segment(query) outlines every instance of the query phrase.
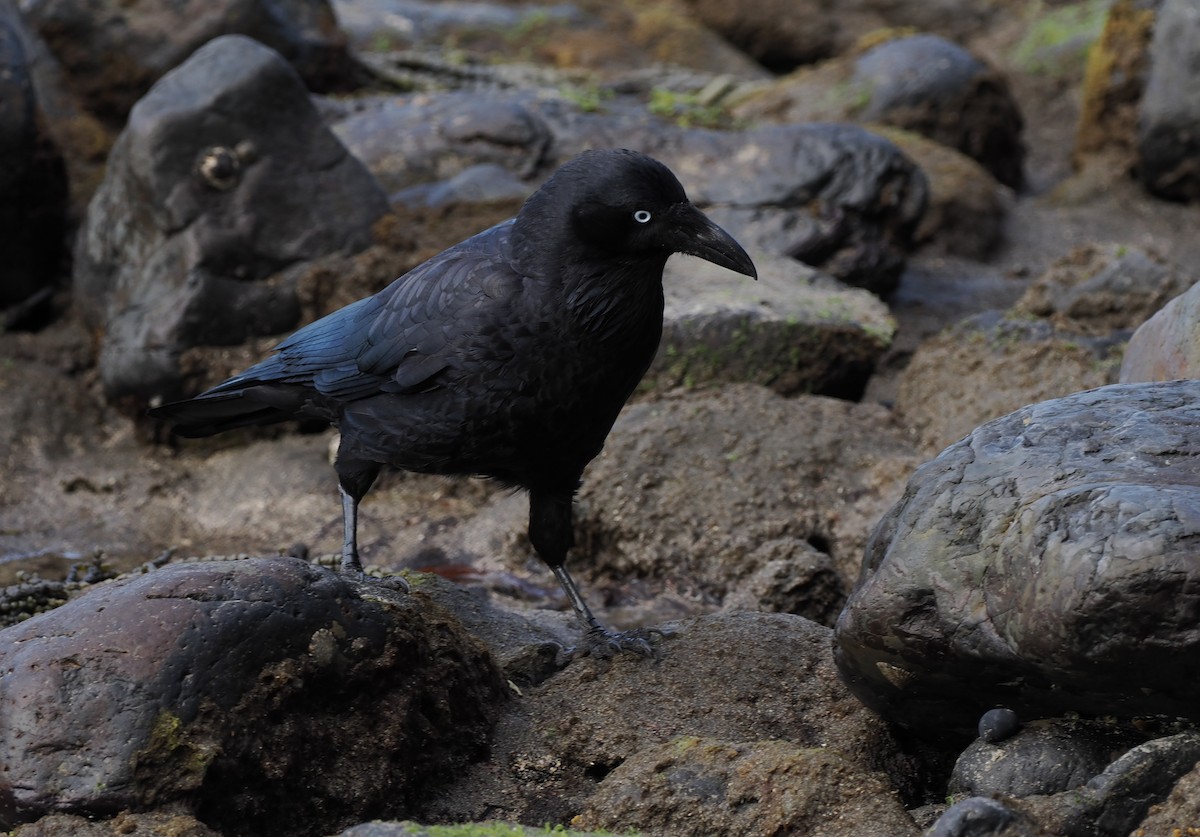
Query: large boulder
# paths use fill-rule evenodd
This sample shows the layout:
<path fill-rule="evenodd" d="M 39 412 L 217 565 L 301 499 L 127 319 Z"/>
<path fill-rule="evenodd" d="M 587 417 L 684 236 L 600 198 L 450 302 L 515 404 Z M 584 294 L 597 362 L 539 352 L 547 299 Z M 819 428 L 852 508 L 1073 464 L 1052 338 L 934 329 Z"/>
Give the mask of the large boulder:
<path fill-rule="evenodd" d="M 707 262 L 683 257 L 670 260 L 664 273 L 665 313 L 663 335 L 659 350 L 640 387 L 666 390 L 676 386 L 692 387 L 715 383 L 751 382 L 765 385 L 785 395 L 808 393 L 858 399 L 877 361 L 890 343 L 896 327 L 884 303 L 866 290 L 846 286 L 794 260 L 775 255 L 755 253 L 758 281 L 747 281 Z"/>
<path fill-rule="evenodd" d="M 910 725 L 944 730 L 971 727 L 983 709 L 1005 704 L 1030 717 L 1072 711 L 1123 716 L 1158 714 L 1198 717 L 1200 689 L 1200 569 L 1193 549 L 1200 530 L 1200 381 L 1109 386 L 1029 406 L 981 427 L 922 467 L 911 477 L 903 498 L 879 522 L 866 549 L 861 577 L 837 623 L 838 666 L 856 694 L 887 716 Z"/>
<path fill-rule="evenodd" d="M 64 69 L 68 82 L 87 110 L 119 124 L 133 105 L 161 76 L 180 64 L 205 43 L 222 35 L 239 34 L 251 37 L 282 54 L 314 89 L 322 90 L 348 86 L 354 68 L 328 0 L 202 0 L 184 3 L 150 0 L 131 4 L 117 0 L 28 0 L 21 5 L 25 15 Z"/>
<path fill-rule="evenodd" d="M 457 621 L 423 597 L 392 592 L 377 583 L 364 585 L 291 557 L 178 564 L 101 586 L 62 606 L 4 630 L 0 650 L 0 760 L 4 765 L 0 805 L 23 821 L 50 812 L 99 813 L 171 805 L 188 810 L 219 831 L 271 835 L 321 834 L 375 815 L 402 816 L 428 789 L 483 752 L 506 687 L 483 647 L 463 633 Z"/>
<path fill-rule="evenodd" d="M 1021 136 L 1023 124 L 1021 113 L 1004 77 L 957 44 L 935 35 L 916 35 L 889 40 L 863 53 L 856 61 L 851 83 L 869 93 L 857 117 L 864 122 L 882 122 L 919 133 L 975 158 L 1003 184 L 1016 188 L 1022 185 L 1025 150 Z"/>
<path fill-rule="evenodd" d="M 178 395 L 184 388 L 178 356 L 192 345 L 233 345 L 254 336 L 282 333 L 296 325 L 301 310 L 290 281 L 261 281 L 284 267 L 334 251 L 360 249 L 371 241 L 371 224 L 387 210 L 386 198 L 371 175 L 325 128 L 298 75 L 279 54 L 244 36 L 228 36 L 212 41 L 160 81 L 135 107 L 113 150 L 104 183 L 92 201 L 77 246 L 74 282 L 79 305 L 91 327 L 101 333 L 100 371 L 107 396 L 143 403 L 154 397 Z"/>

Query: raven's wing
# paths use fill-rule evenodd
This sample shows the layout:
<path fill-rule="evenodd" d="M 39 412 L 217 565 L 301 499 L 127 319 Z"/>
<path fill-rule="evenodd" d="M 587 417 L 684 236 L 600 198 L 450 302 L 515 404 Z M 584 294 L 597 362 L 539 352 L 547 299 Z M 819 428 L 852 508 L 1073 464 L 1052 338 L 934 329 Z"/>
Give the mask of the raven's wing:
<path fill-rule="evenodd" d="M 409 271 L 379 293 L 341 309 L 300 329 L 276 347 L 276 354 L 203 394 L 208 396 L 268 383 L 309 387 L 335 401 L 351 401 L 384 392 L 417 392 L 436 386 L 438 377 L 463 361 L 462 343 L 477 339 L 495 317 L 494 309 L 505 305 L 521 286 L 523 278 L 510 264 L 507 253 L 510 222 L 503 223 L 454 246 Z"/>

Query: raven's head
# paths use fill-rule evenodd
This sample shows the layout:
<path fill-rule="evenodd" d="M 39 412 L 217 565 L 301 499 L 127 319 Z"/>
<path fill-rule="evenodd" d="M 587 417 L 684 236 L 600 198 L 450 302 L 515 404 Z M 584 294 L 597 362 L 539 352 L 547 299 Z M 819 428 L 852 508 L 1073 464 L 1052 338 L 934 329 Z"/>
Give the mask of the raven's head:
<path fill-rule="evenodd" d="M 736 240 L 691 203 L 678 179 L 665 165 L 639 152 L 621 149 L 586 151 L 566 163 L 531 197 L 517 218 L 519 234 L 544 245 L 557 243 L 593 257 L 623 261 L 642 258 L 664 262 L 673 252 L 693 255 L 757 279 L 756 267 Z"/>

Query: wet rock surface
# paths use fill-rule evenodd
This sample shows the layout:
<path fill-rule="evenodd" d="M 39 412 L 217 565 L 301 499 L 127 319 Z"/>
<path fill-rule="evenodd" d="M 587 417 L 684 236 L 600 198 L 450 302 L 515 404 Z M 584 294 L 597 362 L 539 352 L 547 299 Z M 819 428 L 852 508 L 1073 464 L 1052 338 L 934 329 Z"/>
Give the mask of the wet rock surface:
<path fill-rule="evenodd" d="M 867 547 L 860 581 L 838 622 L 839 665 L 858 695 L 891 717 L 919 726 L 975 723 L 979 708 L 970 709 L 979 694 L 1003 696 L 1007 705 L 1037 715 L 1067 710 L 1192 716 L 1195 710 L 1187 666 L 1197 664 L 1191 612 L 1197 570 L 1189 547 L 1196 534 L 1197 469 L 1191 440 L 1199 417 L 1193 407 L 1200 388 L 1193 381 L 1163 384 L 1115 385 L 1036 404 L 982 426 L 919 469 L 910 480 L 903 499 L 880 521 Z"/>
<path fill-rule="evenodd" d="M 7 796 L 22 821 L 50 811 L 111 811 L 182 802 L 216 827 L 252 827 L 260 834 L 284 834 L 338 826 L 360 806 L 397 814 L 419 796 L 423 784 L 481 755 L 505 688 L 483 648 L 457 629 L 452 618 L 387 589 L 384 582 L 354 584 L 297 559 L 276 558 L 177 565 L 108 585 L 5 631 L 0 676 L 5 712 L 0 724 Z"/>

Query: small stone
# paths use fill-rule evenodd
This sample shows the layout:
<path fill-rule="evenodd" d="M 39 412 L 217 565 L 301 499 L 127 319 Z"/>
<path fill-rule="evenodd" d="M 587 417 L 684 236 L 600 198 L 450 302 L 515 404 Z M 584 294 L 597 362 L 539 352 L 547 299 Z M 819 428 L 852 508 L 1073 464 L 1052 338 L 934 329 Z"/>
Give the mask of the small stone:
<path fill-rule="evenodd" d="M 995 743 L 1009 738 L 1019 730 L 1021 725 L 1018 716 L 1013 710 L 1005 708 L 994 708 L 984 713 L 981 717 L 979 723 L 979 737 L 986 742 Z"/>

